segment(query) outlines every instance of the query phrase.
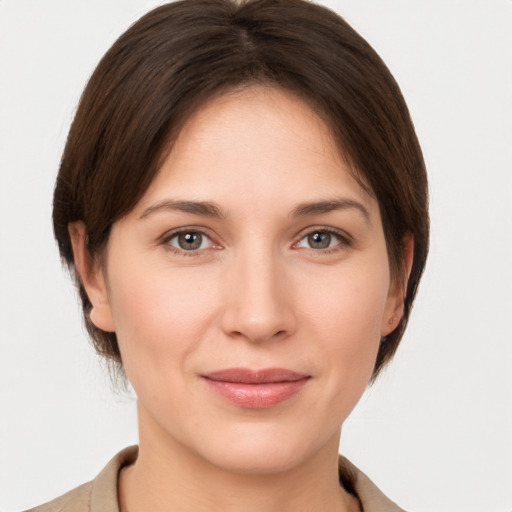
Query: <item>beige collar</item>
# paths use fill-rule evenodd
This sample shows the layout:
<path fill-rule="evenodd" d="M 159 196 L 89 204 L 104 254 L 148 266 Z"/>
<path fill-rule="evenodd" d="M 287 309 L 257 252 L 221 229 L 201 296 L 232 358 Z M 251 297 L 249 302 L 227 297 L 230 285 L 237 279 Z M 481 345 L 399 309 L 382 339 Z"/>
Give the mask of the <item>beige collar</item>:
<path fill-rule="evenodd" d="M 344 457 L 340 455 L 340 466 L 342 465 L 350 471 L 354 478 L 354 487 L 363 508 L 363 512 L 405 512 L 382 493 L 378 487 L 374 484 L 370 478 L 356 467 Z"/>
<path fill-rule="evenodd" d="M 89 482 L 46 504 L 27 512 L 119 512 L 117 487 L 119 474 L 121 468 L 132 463 L 136 460 L 138 452 L 138 446 L 132 446 L 123 450 L 116 455 L 93 481 Z M 363 512 L 405 512 L 386 497 L 368 477 L 343 457 L 340 457 L 340 464 L 350 471 L 353 478 L 355 490 L 363 507 Z"/>

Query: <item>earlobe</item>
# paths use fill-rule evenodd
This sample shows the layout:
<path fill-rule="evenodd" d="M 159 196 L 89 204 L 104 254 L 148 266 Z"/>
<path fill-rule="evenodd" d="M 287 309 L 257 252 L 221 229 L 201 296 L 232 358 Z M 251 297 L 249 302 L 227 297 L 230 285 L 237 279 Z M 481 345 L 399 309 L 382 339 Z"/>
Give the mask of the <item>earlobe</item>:
<path fill-rule="evenodd" d="M 78 277 L 87 294 L 92 307 L 89 314 L 91 322 L 98 328 L 107 332 L 114 332 L 115 328 L 106 284 L 104 274 L 98 263 L 91 260 L 86 247 L 87 238 L 86 227 L 83 222 L 79 221 L 68 224 L 68 228 L 72 246 L 75 266 Z"/>
<path fill-rule="evenodd" d="M 404 304 L 407 292 L 408 282 L 412 267 L 414 252 L 414 238 L 409 234 L 403 238 L 403 266 L 401 274 L 394 284 L 392 284 L 388 298 L 388 302 L 382 324 L 381 329 L 381 336 L 386 336 L 392 332 L 399 324 L 402 318 L 404 310 Z"/>

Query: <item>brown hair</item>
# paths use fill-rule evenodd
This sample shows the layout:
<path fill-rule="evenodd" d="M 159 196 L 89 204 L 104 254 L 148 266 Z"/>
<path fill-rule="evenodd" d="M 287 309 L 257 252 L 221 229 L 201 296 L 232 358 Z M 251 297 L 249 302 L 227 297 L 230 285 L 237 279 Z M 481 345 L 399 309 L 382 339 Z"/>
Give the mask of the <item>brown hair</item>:
<path fill-rule="evenodd" d="M 359 181 L 378 200 L 386 239 L 392 277 L 400 276 L 404 263 L 403 240 L 410 233 L 414 239 L 414 260 L 406 292 L 404 314 L 400 324 L 381 345 L 375 367 L 374 378 L 394 353 L 405 329 L 427 255 L 429 227 L 426 172 L 421 152 L 405 102 L 396 83 L 385 65 L 369 44 L 340 17 L 328 9 L 303 0 L 182 0 L 155 8 L 139 20 L 120 37 L 101 60 L 84 91 L 68 137 L 55 187 L 53 218 L 55 235 L 63 258 L 75 272 L 68 226 L 73 221 L 84 221 L 87 232 L 87 250 L 91 258 L 98 257 L 107 243 L 112 224 L 132 209 L 147 189 L 183 123 L 197 107 L 213 96 L 231 89 L 259 83 L 284 88 L 304 100 L 327 122 L 342 153 Z M 82 285 L 78 282 L 86 326 L 98 351 L 122 367 L 116 335 L 96 328 L 89 319 L 91 304 Z"/>

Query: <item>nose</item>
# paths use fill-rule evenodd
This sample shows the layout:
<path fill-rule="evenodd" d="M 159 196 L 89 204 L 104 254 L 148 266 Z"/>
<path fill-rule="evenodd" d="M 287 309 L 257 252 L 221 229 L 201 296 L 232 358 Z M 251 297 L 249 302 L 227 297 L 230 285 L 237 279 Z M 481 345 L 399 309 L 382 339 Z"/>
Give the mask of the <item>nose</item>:
<path fill-rule="evenodd" d="M 279 256 L 272 254 L 272 249 L 264 250 L 247 250 L 236 256 L 228 272 L 228 276 L 225 282 L 226 296 L 222 318 L 222 329 L 229 337 L 243 339 L 253 343 L 263 343 L 267 341 L 288 338 L 296 329 L 296 319 L 294 313 L 292 292 L 286 270 L 285 262 L 280 260 Z"/>

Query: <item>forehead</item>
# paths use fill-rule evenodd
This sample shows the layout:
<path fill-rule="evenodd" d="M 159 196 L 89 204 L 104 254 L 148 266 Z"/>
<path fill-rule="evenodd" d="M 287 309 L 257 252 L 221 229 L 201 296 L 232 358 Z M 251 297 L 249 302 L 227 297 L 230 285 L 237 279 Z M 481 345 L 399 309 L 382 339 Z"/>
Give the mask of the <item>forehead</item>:
<path fill-rule="evenodd" d="M 353 196 L 371 208 L 373 200 L 354 178 L 327 125 L 307 104 L 289 92 L 273 87 L 254 86 L 223 94 L 212 99 L 194 112 L 185 123 L 170 151 L 163 162 L 155 178 L 135 210 L 143 210 L 153 203 L 166 197 L 222 201 L 232 204 L 242 197 L 246 200 L 250 198 L 265 203 L 278 200 L 283 205 L 302 199 L 320 200 L 335 195 Z"/>

